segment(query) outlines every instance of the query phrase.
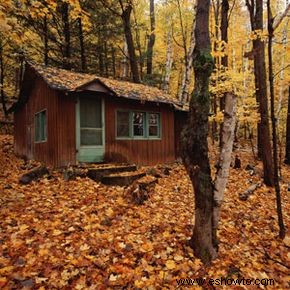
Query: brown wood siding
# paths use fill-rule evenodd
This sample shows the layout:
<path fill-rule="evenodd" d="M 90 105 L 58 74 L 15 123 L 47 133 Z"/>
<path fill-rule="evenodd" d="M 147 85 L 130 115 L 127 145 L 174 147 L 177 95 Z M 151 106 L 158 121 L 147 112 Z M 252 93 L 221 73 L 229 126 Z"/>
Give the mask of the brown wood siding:
<path fill-rule="evenodd" d="M 38 78 L 35 82 L 35 86 L 30 93 L 27 103 L 15 113 L 15 150 L 16 154 L 23 155 L 30 159 L 34 159 L 56 167 L 75 163 L 76 142 L 75 141 L 75 101 L 73 97 L 67 96 L 58 96 L 59 92 L 51 89 L 47 85 L 44 81 Z M 34 119 L 36 113 L 43 110 L 47 110 L 47 141 L 36 143 L 34 140 Z"/>
<path fill-rule="evenodd" d="M 105 97 L 105 122 L 106 130 L 105 134 L 106 144 L 106 157 L 110 160 L 118 159 L 142 165 L 154 165 L 154 164 L 171 162 L 175 160 L 175 148 L 174 125 L 174 112 L 169 106 L 165 105 L 150 104 L 148 103 L 142 104 L 136 101 L 130 101 L 126 100 L 122 101 L 115 99 L 109 99 Z M 161 140 L 120 140 L 116 139 L 116 113 L 117 109 L 139 110 L 149 112 L 160 112 L 161 116 Z"/>

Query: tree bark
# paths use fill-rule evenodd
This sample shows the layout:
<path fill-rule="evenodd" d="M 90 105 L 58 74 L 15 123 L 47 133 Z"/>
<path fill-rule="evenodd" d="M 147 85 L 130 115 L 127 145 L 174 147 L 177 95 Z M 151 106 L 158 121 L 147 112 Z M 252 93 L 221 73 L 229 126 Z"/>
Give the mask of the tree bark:
<path fill-rule="evenodd" d="M 195 79 L 194 91 L 191 96 L 189 118 L 182 135 L 182 156 L 185 167 L 193 185 L 195 196 L 195 223 L 193 232 L 190 243 L 196 255 L 206 264 L 210 263 L 216 256 L 217 252 L 214 246 L 212 233 L 213 227 L 213 186 L 211 178 L 211 173 L 208 154 L 208 145 L 207 141 L 208 133 L 208 117 L 210 105 L 209 93 L 208 89 L 209 85 L 209 78 L 213 69 L 213 60 L 211 54 L 209 31 L 209 16 L 210 0 L 197 0 L 197 6 L 195 36 L 196 41 L 193 56 Z"/>
<path fill-rule="evenodd" d="M 168 32 L 167 35 L 167 42 L 166 59 L 165 74 L 162 86 L 163 92 L 164 90 L 167 94 L 169 92 L 169 88 L 171 71 L 173 62 L 173 58 L 172 39 L 172 28 L 170 27 Z"/>
<path fill-rule="evenodd" d="M 184 71 L 181 87 L 180 96 L 180 101 L 183 102 L 188 102 L 189 98 L 189 90 L 190 80 L 190 76 L 192 69 L 193 58 L 192 56 L 194 48 L 195 41 L 194 30 L 195 25 L 195 21 L 194 19 L 193 23 L 191 35 L 189 48 L 187 52 Z"/>
<path fill-rule="evenodd" d="M 290 85 L 288 88 L 288 108 L 287 117 L 286 134 L 286 150 L 285 159 L 284 163 L 288 165 L 290 165 Z"/>
<path fill-rule="evenodd" d="M 86 72 L 87 68 L 86 62 L 85 47 L 84 43 L 83 26 L 81 17 L 78 18 L 79 37 L 80 46 L 81 60 L 81 70 L 82 72 Z"/>
<path fill-rule="evenodd" d="M 150 33 L 148 41 L 147 58 L 147 73 L 148 75 L 152 74 L 153 58 L 153 49 L 155 42 L 155 19 L 154 4 L 154 0 L 150 0 Z"/>
<path fill-rule="evenodd" d="M 224 197 L 224 193 L 227 184 L 229 172 L 231 161 L 231 157 L 233 148 L 234 138 L 236 119 L 236 97 L 233 92 L 228 92 L 223 96 L 224 100 L 224 118 L 223 122 L 221 126 L 222 129 L 221 134 L 220 151 L 215 182 L 214 185 L 214 200 L 213 223 L 213 236 L 215 245 L 218 245 L 217 233 L 218 225 L 220 219 L 220 215 L 221 205 Z M 226 46 L 228 42 L 228 17 L 229 5 L 228 0 L 222 0 L 221 19 L 221 32 L 222 42 L 223 40 Z M 226 55 L 222 57 L 221 62 L 223 66 L 224 72 L 228 67 L 228 56 Z"/>
<path fill-rule="evenodd" d="M 136 83 L 140 83 L 140 78 L 139 74 L 138 65 L 135 52 L 135 48 L 132 33 L 130 21 L 130 18 L 132 10 L 133 9 L 131 1 L 127 3 L 126 2 L 126 6 L 124 6 L 121 0 L 119 0 L 120 3 L 122 8 L 122 12 L 121 16 L 123 24 L 125 37 L 126 39 L 128 51 L 130 66 L 132 74 L 133 81 Z"/>
<path fill-rule="evenodd" d="M 254 68 L 255 82 L 256 94 L 256 98 L 259 105 L 259 111 L 261 119 L 258 125 L 258 156 L 262 158 L 264 175 L 264 181 L 266 185 L 270 186 L 274 186 L 273 164 L 271 156 L 268 152 L 272 152 L 270 136 L 270 131 L 268 117 L 269 119 L 268 109 L 267 86 L 266 68 L 265 61 L 265 45 L 258 34 L 258 38 L 253 40 Z M 248 0 L 246 2 L 249 12 L 251 21 L 251 25 L 252 31 L 263 31 L 263 0 L 251 0 L 251 4 Z"/>
<path fill-rule="evenodd" d="M 128 58 L 129 60 L 128 52 L 128 48 L 126 40 L 126 38 L 124 42 L 123 53 L 124 55 L 122 61 L 122 78 L 127 79 L 129 78 L 129 69 Z"/>
<path fill-rule="evenodd" d="M 67 2 L 63 2 L 62 5 L 61 10 L 63 26 L 64 43 L 63 60 L 63 68 L 68 69 L 72 68 L 71 67 L 71 52 L 70 33 L 69 13 L 69 5 Z"/>
<path fill-rule="evenodd" d="M 275 109 L 274 80 L 273 68 L 272 49 L 272 44 L 274 33 L 273 25 L 274 19 L 271 12 L 270 0 L 267 1 L 268 23 L 268 57 L 269 75 L 270 93 L 271 109 L 272 131 L 273 152 L 274 170 L 274 181 L 276 196 L 276 203 L 278 219 L 279 231 L 279 237 L 283 239 L 285 236 L 285 228 L 283 220 L 282 206 L 280 189 L 278 169 L 278 156 L 277 139 Z"/>

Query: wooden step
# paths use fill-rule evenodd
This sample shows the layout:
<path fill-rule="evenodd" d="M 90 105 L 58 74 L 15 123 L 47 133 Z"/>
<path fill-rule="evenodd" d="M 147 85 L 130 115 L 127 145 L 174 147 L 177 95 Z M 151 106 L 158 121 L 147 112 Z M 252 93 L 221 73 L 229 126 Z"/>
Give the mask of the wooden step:
<path fill-rule="evenodd" d="M 120 166 L 112 166 L 96 168 L 92 168 L 88 169 L 88 171 L 87 176 L 92 179 L 96 181 L 101 181 L 104 176 L 107 176 L 115 173 L 128 172 L 132 172 L 137 170 L 137 166 L 135 165 L 124 165 Z"/>
<path fill-rule="evenodd" d="M 101 182 L 106 185 L 123 186 L 127 186 L 131 184 L 135 181 L 145 176 L 147 174 L 144 172 L 135 172 L 129 173 L 129 172 L 125 174 L 123 173 L 117 174 L 113 174 L 105 176 L 101 179 Z"/>

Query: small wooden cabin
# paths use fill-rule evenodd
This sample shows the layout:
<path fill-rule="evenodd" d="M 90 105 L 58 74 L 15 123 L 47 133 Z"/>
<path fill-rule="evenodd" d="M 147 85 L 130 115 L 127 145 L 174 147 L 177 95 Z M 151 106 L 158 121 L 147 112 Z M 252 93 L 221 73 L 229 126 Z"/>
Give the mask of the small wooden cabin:
<path fill-rule="evenodd" d="M 73 165 L 79 162 L 99 162 L 103 161 L 135 163 L 141 165 L 150 165 L 174 161 L 178 156 L 181 126 L 185 121 L 186 113 L 179 110 L 179 103 L 163 92 L 153 87 L 89 75 L 35 64 L 27 63 L 24 72 L 19 101 L 14 105 L 15 154 L 40 161 L 55 167 Z"/>

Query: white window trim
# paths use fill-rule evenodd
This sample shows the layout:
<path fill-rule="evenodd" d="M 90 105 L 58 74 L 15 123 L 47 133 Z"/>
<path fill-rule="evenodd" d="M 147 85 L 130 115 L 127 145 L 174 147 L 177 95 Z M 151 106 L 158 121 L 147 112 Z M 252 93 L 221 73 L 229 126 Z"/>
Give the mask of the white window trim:
<path fill-rule="evenodd" d="M 115 114 L 115 139 L 118 140 L 161 140 L 162 138 L 162 116 L 161 112 L 147 111 L 141 110 L 121 109 L 116 109 Z M 129 136 L 125 137 L 117 136 L 117 127 L 118 123 L 117 120 L 117 116 L 118 112 L 128 112 L 129 114 Z M 133 118 L 133 114 L 134 112 L 138 112 L 145 113 L 144 132 L 144 136 L 135 136 L 133 135 L 134 129 Z M 158 127 L 159 136 L 149 136 L 149 114 L 158 114 L 159 116 L 158 124 L 157 129 Z"/>

